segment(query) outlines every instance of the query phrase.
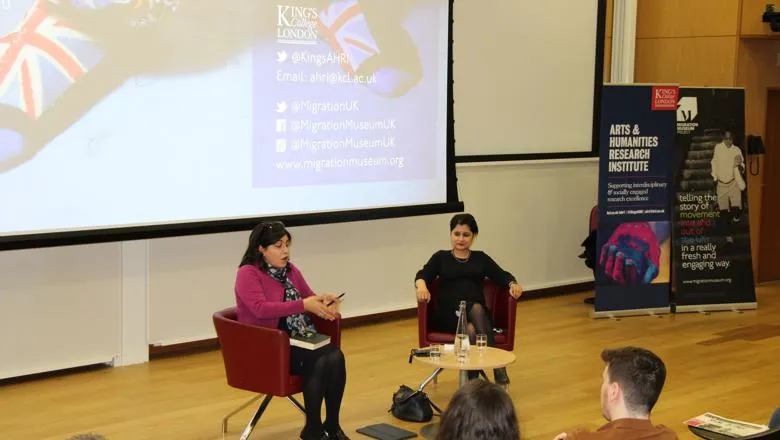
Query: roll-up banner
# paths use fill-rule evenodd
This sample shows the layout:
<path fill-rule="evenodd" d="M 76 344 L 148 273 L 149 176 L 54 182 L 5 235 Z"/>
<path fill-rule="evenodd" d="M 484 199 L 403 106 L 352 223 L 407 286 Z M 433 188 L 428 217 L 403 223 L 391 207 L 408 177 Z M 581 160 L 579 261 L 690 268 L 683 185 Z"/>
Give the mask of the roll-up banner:
<path fill-rule="evenodd" d="M 599 192 L 598 260 L 596 269 L 595 306 L 591 316 L 595 318 L 670 313 L 671 209 L 676 117 L 679 89 L 678 85 L 658 84 L 604 85 L 602 96 L 600 135 Z"/>

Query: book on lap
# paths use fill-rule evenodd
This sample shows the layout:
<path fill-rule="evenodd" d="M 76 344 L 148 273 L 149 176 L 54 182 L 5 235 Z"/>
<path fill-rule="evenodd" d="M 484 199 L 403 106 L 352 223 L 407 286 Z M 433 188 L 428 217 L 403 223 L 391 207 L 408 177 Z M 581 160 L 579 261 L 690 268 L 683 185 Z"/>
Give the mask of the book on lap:
<path fill-rule="evenodd" d="M 290 336 L 290 345 L 302 348 L 311 350 L 315 350 L 329 344 L 330 342 L 330 337 L 327 335 L 317 333 L 312 336 L 313 337 L 307 338 L 300 336 Z"/>

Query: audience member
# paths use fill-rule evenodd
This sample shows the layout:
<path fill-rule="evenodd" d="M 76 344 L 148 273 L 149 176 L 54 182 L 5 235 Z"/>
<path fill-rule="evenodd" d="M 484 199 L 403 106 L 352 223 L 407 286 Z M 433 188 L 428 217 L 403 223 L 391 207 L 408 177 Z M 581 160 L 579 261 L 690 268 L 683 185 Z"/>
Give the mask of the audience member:
<path fill-rule="evenodd" d="M 456 392 L 442 415 L 436 440 L 519 440 L 520 436 L 518 422 L 514 407 L 510 396 L 498 385 L 482 380 L 472 380 Z"/>
<path fill-rule="evenodd" d="M 665 382 L 666 370 L 664 363 L 658 356 L 646 349 L 634 347 L 625 347 L 616 349 L 606 349 L 602 351 L 601 358 L 606 364 L 602 374 L 603 381 L 600 394 L 602 415 L 609 422 L 594 432 L 580 431 L 559 434 L 554 440 L 594 440 L 611 439 L 632 440 L 637 439 L 648 440 L 652 439 L 667 440 L 677 439 L 675 432 L 662 425 L 653 425 L 650 420 L 650 413 L 658 400 Z"/>

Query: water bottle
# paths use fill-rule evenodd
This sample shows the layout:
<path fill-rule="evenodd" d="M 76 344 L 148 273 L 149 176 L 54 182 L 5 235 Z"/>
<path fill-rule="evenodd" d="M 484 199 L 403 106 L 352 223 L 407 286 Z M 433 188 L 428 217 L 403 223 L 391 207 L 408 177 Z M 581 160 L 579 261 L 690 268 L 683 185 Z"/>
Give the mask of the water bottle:
<path fill-rule="evenodd" d="M 468 356 L 469 344 L 469 340 L 467 331 L 466 308 L 466 302 L 461 300 L 459 308 L 459 317 L 455 335 L 454 350 L 457 362 L 465 362 Z"/>

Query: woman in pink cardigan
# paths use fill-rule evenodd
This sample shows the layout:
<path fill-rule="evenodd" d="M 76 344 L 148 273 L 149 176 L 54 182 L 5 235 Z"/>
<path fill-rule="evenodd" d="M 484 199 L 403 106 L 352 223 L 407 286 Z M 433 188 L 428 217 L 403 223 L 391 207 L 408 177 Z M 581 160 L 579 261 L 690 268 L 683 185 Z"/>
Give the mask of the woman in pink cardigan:
<path fill-rule="evenodd" d="M 248 247 L 241 261 L 237 275 L 235 288 L 238 321 L 249 324 L 281 329 L 293 336 L 305 336 L 317 332 L 306 312 L 331 320 L 336 319 L 337 313 L 334 305 L 337 300 L 332 294 L 316 295 L 308 285 L 297 267 L 289 262 L 291 235 L 281 222 L 264 222 L 257 226 L 250 235 Z M 339 347 L 329 344 L 316 350 L 311 350 L 290 346 L 290 373 L 302 376 L 304 404 L 306 411 L 306 424 L 300 434 L 300 440 L 349 440 L 339 425 L 339 414 L 346 382 L 345 358 Z M 321 419 L 321 407 L 324 399 L 326 407 L 326 418 L 324 424 Z"/>

